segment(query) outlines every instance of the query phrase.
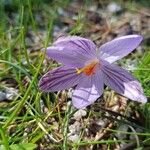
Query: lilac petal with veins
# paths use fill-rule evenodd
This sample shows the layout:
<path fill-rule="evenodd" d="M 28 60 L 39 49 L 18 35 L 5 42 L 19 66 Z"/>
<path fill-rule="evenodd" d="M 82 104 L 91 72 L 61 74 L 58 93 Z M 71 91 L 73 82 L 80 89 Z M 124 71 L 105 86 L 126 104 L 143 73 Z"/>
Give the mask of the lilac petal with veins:
<path fill-rule="evenodd" d="M 73 94 L 72 101 L 73 102 L 73 106 L 79 109 L 86 107 L 89 105 L 90 105 L 100 97 L 103 92 L 103 82 L 99 81 L 101 80 L 96 80 L 94 79 L 98 79 L 97 75 L 96 77 L 85 77 L 80 81 L 75 90 Z M 99 85 L 97 84 L 98 82 L 99 84 Z M 97 83 L 94 82 L 96 81 Z M 99 87 L 96 87 L 97 86 Z"/>
<path fill-rule="evenodd" d="M 67 37 L 60 38 L 56 41 L 55 41 L 53 45 L 56 46 L 62 46 L 66 48 L 69 47 L 72 51 L 74 53 L 78 53 L 85 57 L 87 57 L 91 59 L 93 56 L 95 59 L 96 53 L 96 46 L 91 40 L 76 36 L 69 36 Z"/>
<path fill-rule="evenodd" d="M 101 70 L 98 70 L 92 77 L 92 81 L 95 86 L 96 90 L 98 91 L 99 95 L 101 95 L 104 89 L 104 85 L 103 74 Z"/>
<path fill-rule="evenodd" d="M 120 37 L 113 40 L 102 45 L 99 49 L 100 53 L 99 56 L 100 58 L 109 62 L 112 63 L 124 57 L 133 51 L 141 42 L 143 38 L 141 37 L 143 36 L 137 35 L 128 35 L 126 36 Z"/>
<path fill-rule="evenodd" d="M 132 100 L 141 102 L 145 103 L 147 100 L 143 93 L 143 91 L 141 85 L 130 73 L 123 69 L 118 66 L 114 65 L 115 64 L 110 64 L 107 62 L 103 61 L 102 70 L 103 71 L 104 83 L 109 87 L 118 93 Z"/>
<path fill-rule="evenodd" d="M 96 58 L 96 48 L 95 44 L 91 41 L 87 39 L 79 37 L 74 36 L 72 37 L 66 37 L 62 39 L 63 38 L 59 38 L 56 42 L 54 42 L 53 46 L 47 48 L 47 54 L 50 58 L 54 59 L 59 62 L 65 65 L 72 67 L 78 67 L 80 68 L 84 66 L 86 62 L 92 59 Z"/>
<path fill-rule="evenodd" d="M 65 66 L 64 66 L 57 68 L 51 71 L 50 71 L 43 76 L 42 77 L 39 82 L 39 88 L 43 91 L 48 92 L 64 90 L 74 86 L 78 84 L 80 79 L 82 76 L 77 74 L 75 69 L 73 68 L 69 68 Z"/>
<path fill-rule="evenodd" d="M 84 66 L 84 64 L 89 60 L 84 58 L 81 55 L 79 56 L 71 54 L 70 48 L 69 50 L 69 48 L 59 47 L 61 46 L 54 47 L 56 46 L 50 46 L 52 47 L 48 47 L 47 50 L 47 55 L 51 58 L 67 66 L 71 67 L 75 67 L 79 68 Z M 66 51 L 70 51 L 70 52 L 66 52 Z"/>

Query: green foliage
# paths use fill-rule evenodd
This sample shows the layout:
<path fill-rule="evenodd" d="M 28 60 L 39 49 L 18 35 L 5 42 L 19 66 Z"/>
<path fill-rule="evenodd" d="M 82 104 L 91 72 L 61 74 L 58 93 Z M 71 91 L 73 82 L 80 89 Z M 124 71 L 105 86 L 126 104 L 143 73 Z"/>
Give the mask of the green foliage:
<path fill-rule="evenodd" d="M 150 1 L 148 0 L 136 0 L 136 2 L 144 6 L 149 7 L 150 7 Z"/>
<path fill-rule="evenodd" d="M 150 103 L 145 104 L 140 110 L 143 118 L 143 120 L 144 124 L 147 130 L 150 131 Z"/>
<path fill-rule="evenodd" d="M 147 52 L 144 56 L 137 69 L 134 73 L 136 77 L 140 80 L 144 88 L 144 91 L 149 98 L 150 96 L 150 52 L 148 52 Z M 148 47 L 147 50 L 148 51 Z"/>
<path fill-rule="evenodd" d="M 36 144 L 28 143 L 23 143 L 21 144 L 14 144 L 10 145 L 10 150 L 35 150 L 36 146 L 37 148 Z M 3 150 L 7 150 L 4 146 L 0 146 L 0 149 Z"/>

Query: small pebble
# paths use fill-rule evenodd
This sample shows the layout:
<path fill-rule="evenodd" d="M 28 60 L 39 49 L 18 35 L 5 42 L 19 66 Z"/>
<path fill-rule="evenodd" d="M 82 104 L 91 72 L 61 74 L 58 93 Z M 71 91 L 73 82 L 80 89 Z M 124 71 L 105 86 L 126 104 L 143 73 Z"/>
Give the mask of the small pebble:
<path fill-rule="evenodd" d="M 1 91 L 0 92 L 0 101 L 2 101 L 6 100 L 6 93 L 5 93 Z"/>
<path fill-rule="evenodd" d="M 107 10 L 112 13 L 115 13 L 121 11 L 121 6 L 114 2 L 112 2 L 107 6 Z"/>
<path fill-rule="evenodd" d="M 127 132 L 128 128 L 128 126 L 126 125 L 122 125 L 117 129 L 120 131 L 122 131 Z M 122 139 L 120 140 L 126 139 L 126 134 L 123 134 L 118 132 L 116 136 L 119 138 L 117 139 Z"/>
<path fill-rule="evenodd" d="M 68 138 L 69 140 L 73 142 L 77 142 L 79 139 L 79 135 L 77 134 L 73 134 L 75 135 L 70 135 Z"/>
<path fill-rule="evenodd" d="M 74 119 L 79 120 L 83 117 L 86 116 L 87 112 L 85 110 L 81 109 L 77 111 L 74 115 Z"/>
<path fill-rule="evenodd" d="M 78 133 L 79 133 L 82 127 L 81 128 L 81 123 L 77 121 L 75 123 L 69 126 L 69 130 L 71 134 Z"/>

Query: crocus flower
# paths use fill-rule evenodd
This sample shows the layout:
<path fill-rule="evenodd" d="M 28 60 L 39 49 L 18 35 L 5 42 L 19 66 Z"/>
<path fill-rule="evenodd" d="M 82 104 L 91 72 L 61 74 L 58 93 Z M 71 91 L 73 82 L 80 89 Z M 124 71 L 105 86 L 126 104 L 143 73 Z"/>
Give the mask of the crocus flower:
<path fill-rule="evenodd" d="M 63 90 L 67 89 L 71 87 L 76 86 L 73 94 L 72 99 L 73 106 L 79 109 L 87 106 L 91 104 L 99 98 L 102 94 L 104 90 L 104 84 L 106 85 L 118 93 L 132 100 L 145 103 L 147 100 L 143 93 L 143 90 L 139 81 L 132 76 L 129 72 L 116 65 L 112 63 L 122 58 L 130 53 L 141 43 L 142 39 L 141 35 L 129 35 L 117 38 L 97 48 L 95 44 L 91 40 L 76 36 L 61 37 L 53 43 L 53 46 L 47 48 L 46 52 L 49 57 L 63 64 L 64 65 L 48 72 L 40 79 L 39 84 L 40 89 L 45 92 L 51 92 Z"/>

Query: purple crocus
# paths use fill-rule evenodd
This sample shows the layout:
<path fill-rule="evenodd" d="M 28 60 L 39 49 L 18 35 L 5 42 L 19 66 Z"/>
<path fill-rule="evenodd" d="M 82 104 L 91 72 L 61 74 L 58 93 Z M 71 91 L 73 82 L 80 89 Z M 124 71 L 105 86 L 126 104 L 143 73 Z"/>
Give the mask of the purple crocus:
<path fill-rule="evenodd" d="M 122 58 L 130 53 L 141 43 L 142 39 L 141 35 L 128 35 L 121 37 L 117 38 L 97 48 L 95 44 L 91 40 L 76 36 L 61 37 L 53 43 L 53 46 L 47 48 L 47 55 L 51 58 L 63 64 L 64 65 L 48 72 L 40 79 L 39 84 L 40 89 L 45 92 L 51 92 L 63 90 L 67 89 L 71 87 L 76 86 L 73 94 L 72 99 L 73 106 L 79 109 L 87 106 L 91 104 L 95 101 L 102 95 L 104 88 L 104 84 L 106 85 L 118 93 L 132 100 L 145 103 L 147 100 L 143 93 L 143 90 L 139 81 L 132 76 L 129 72 L 116 65 L 112 63 Z"/>

